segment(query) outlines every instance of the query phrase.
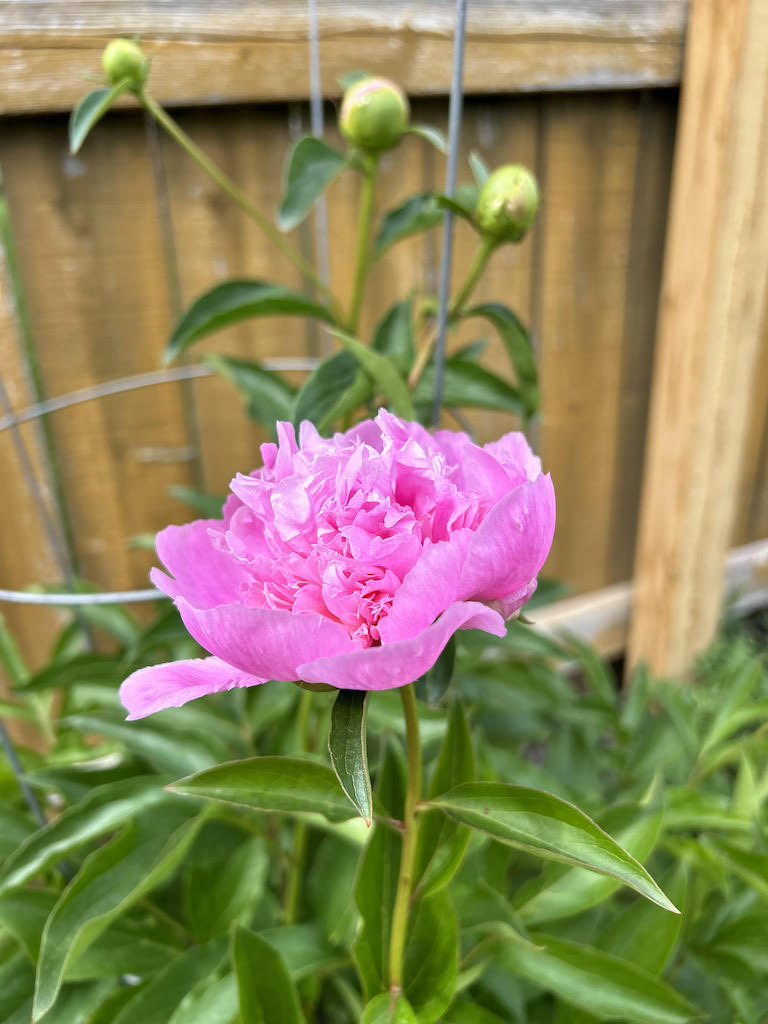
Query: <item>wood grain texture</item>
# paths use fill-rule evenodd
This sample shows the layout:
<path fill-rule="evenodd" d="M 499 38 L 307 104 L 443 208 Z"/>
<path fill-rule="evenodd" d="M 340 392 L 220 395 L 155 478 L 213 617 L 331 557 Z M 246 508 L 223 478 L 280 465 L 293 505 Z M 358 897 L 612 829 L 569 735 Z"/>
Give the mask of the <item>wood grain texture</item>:
<path fill-rule="evenodd" d="M 50 395 L 158 366 L 171 321 L 151 177 L 144 147 L 143 125 L 137 117 L 118 116 L 105 124 L 88 157 L 77 161 L 67 156 L 65 126 L 61 117 L 45 123 L 18 120 L 5 129 L 0 146 L 0 158 L 44 385 Z M 57 413 L 52 418 L 62 482 L 70 513 L 79 573 L 95 583 L 118 589 L 145 585 L 152 556 L 129 546 L 131 536 L 156 528 L 159 518 L 185 518 L 167 492 L 171 483 L 191 483 L 191 465 L 197 456 L 185 429 L 178 386 L 165 385 L 150 398 L 142 393 L 124 394 Z"/>
<path fill-rule="evenodd" d="M 768 290 L 768 4 L 763 0 L 694 0 L 689 36 L 658 332 L 658 346 L 635 575 L 636 595 L 630 646 L 631 660 L 646 660 L 657 673 L 682 673 L 713 635 L 720 609 L 724 563 L 736 516 L 739 480 L 746 444 L 750 400 L 755 379 Z"/>
<path fill-rule="evenodd" d="M 86 75 L 100 76 L 100 54 L 107 41 L 117 35 L 140 35 L 153 59 L 152 87 L 161 102 L 191 105 L 242 101 L 300 99 L 308 97 L 307 16 L 304 0 L 288 0 L 163 3 L 116 0 L 79 0 L 65 5 L 32 0 L 5 2 L 0 17 L 0 64 L 5 73 L 0 84 L 0 112 L 69 110 L 87 87 Z M 679 80 L 688 0 L 556 0 L 478 0 L 469 6 L 465 91 L 472 93 L 614 88 L 677 84 Z M 412 0 L 328 0 L 318 5 L 323 86 L 326 96 L 338 96 L 337 76 L 358 66 L 399 79 L 411 93 L 442 94 L 449 88 L 455 4 L 450 0 L 419 2 Z"/>

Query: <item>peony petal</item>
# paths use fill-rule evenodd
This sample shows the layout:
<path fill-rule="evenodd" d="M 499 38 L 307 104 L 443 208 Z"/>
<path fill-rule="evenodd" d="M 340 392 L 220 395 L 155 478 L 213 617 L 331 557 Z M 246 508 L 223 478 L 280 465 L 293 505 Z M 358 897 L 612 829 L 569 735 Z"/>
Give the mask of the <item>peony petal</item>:
<path fill-rule="evenodd" d="M 463 567 L 472 535 L 472 530 L 464 529 L 455 532 L 449 540 L 437 542 L 426 547 L 418 561 L 406 575 L 401 585 L 396 592 L 389 613 L 379 621 L 379 629 L 382 642 L 386 644 L 409 639 L 426 628 L 456 600 Z"/>
<path fill-rule="evenodd" d="M 232 601 L 237 597 L 239 584 L 247 579 L 247 574 L 239 562 L 229 554 L 219 550 L 212 544 L 211 531 L 222 531 L 222 520 L 198 520 L 183 526 L 170 526 L 161 531 L 156 538 L 156 546 L 159 557 L 176 581 L 156 572 L 152 574 L 153 581 L 165 593 L 172 597 L 182 594 L 197 607 L 210 607 Z"/>
<path fill-rule="evenodd" d="M 402 686 L 412 682 L 432 667 L 454 632 L 459 629 L 481 629 L 498 636 L 505 636 L 505 626 L 502 617 L 491 608 L 474 602 L 457 602 L 449 607 L 437 621 L 410 639 L 330 657 L 319 657 L 298 666 L 299 677 L 306 682 L 325 683 L 344 689 L 361 690 L 384 690 Z"/>
<path fill-rule="evenodd" d="M 547 558 L 554 534 L 555 518 L 555 498 L 551 477 L 547 473 L 514 489 L 491 510 L 470 541 L 458 593 L 459 598 L 485 601 L 501 599 L 515 591 L 519 591 L 534 579 Z"/>
<path fill-rule="evenodd" d="M 296 614 L 287 611 L 231 604 L 199 609 L 192 606 L 183 596 L 178 596 L 176 604 L 186 627 L 193 638 L 212 654 L 247 673 L 260 677 L 282 680 L 298 680 L 298 665 L 317 657 L 328 657 L 354 650 L 356 646 L 343 626 L 319 614 L 311 612 Z"/>
<path fill-rule="evenodd" d="M 120 699 L 129 713 L 127 720 L 135 720 L 164 709 L 178 707 L 189 701 L 208 694 L 221 692 L 232 688 L 263 684 L 266 679 L 247 674 L 217 658 L 213 657 L 205 659 L 190 659 L 143 668 L 130 675 L 122 684 L 120 690 Z"/>

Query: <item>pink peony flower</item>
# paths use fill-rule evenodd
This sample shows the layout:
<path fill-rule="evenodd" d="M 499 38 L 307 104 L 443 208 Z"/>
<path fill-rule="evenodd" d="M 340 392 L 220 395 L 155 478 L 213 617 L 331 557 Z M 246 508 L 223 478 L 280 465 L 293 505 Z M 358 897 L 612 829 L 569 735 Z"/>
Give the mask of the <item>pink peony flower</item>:
<path fill-rule="evenodd" d="M 537 575 L 548 555 L 554 531 L 555 502 L 552 484 L 519 432 L 479 448 L 465 434 L 441 431 L 431 435 L 422 427 L 380 410 L 378 416 L 325 440 L 308 421 L 301 425 L 298 446 L 292 425 L 278 423 L 279 444 L 262 445 L 264 467 L 232 481 L 222 520 L 203 520 L 164 529 L 157 537 L 157 552 L 173 577 L 155 568 L 151 580 L 175 602 L 188 631 L 213 657 L 142 668 L 121 686 L 121 698 L 132 720 L 207 694 L 275 679 L 325 683 L 344 689 L 381 690 L 407 685 L 431 668 L 455 630 L 477 628 L 502 637 L 505 619 L 518 612 L 535 590 Z"/>

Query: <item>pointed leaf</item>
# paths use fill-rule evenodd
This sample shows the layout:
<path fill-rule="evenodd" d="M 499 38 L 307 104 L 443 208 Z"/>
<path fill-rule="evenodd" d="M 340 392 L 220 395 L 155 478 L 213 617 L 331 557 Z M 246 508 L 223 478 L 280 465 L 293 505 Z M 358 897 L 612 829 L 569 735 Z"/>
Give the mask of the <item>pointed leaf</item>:
<path fill-rule="evenodd" d="M 167 345 L 164 357 L 166 365 L 171 362 L 192 343 L 205 336 L 232 324 L 254 317 L 284 315 L 314 318 L 329 323 L 333 322 L 333 316 L 325 306 L 295 291 L 266 281 L 241 279 L 227 281 L 217 285 L 198 298 L 182 317 L 175 329 Z"/>
<path fill-rule="evenodd" d="M 178 781 L 167 788 L 172 792 L 229 803 L 263 811 L 280 811 L 290 813 L 314 812 L 322 814 L 331 821 L 342 821 L 355 816 L 355 811 L 340 788 L 334 772 L 326 766 L 312 761 L 276 756 L 264 756 L 223 764 Z"/>
<path fill-rule="evenodd" d="M 524 407 L 520 394 L 506 381 L 475 363 L 460 359 L 448 359 L 445 368 L 443 400 L 446 406 L 486 408 L 521 414 Z M 413 393 L 413 399 L 418 404 L 431 402 L 434 394 L 434 364 L 429 364 L 423 372 Z"/>
<path fill-rule="evenodd" d="M 405 238 L 434 227 L 442 222 L 444 211 L 433 192 L 426 192 L 409 198 L 399 206 L 384 215 L 373 244 L 373 259 L 379 259 L 389 247 Z"/>
<path fill-rule="evenodd" d="M 538 372 L 528 332 L 514 313 L 505 306 L 495 303 L 486 303 L 467 310 L 462 315 L 462 319 L 473 317 L 482 317 L 491 322 L 498 332 L 504 344 L 516 374 L 520 393 L 527 415 L 531 416 L 537 411 L 539 403 Z"/>
<path fill-rule="evenodd" d="M 239 996 L 240 1018 L 252 1024 L 305 1024 L 297 991 L 280 954 L 262 936 L 242 927 L 237 927 L 233 937 L 232 959 L 236 974 Z"/>
<path fill-rule="evenodd" d="M 430 895 L 448 883 L 460 865 L 470 836 L 470 830 L 436 809 L 422 813 L 419 829 L 419 838 L 414 875 L 415 889 L 418 894 Z M 449 712 L 448 725 L 430 786 L 430 795 L 440 794 L 461 783 L 475 780 L 475 766 L 470 734 L 462 708 L 458 701 L 454 701 Z"/>
<path fill-rule="evenodd" d="M 335 422 L 350 413 L 370 396 L 372 389 L 371 382 L 356 358 L 345 350 L 335 354 L 321 363 L 313 372 L 299 392 L 292 421 L 298 426 L 303 420 L 310 420 L 324 434 Z"/>
<path fill-rule="evenodd" d="M 398 995 L 387 993 L 382 993 L 377 996 L 366 1006 L 359 1024 L 419 1024 L 418 1018 L 402 994 Z"/>
<path fill-rule="evenodd" d="M 225 944 L 220 941 L 204 946 L 196 946 L 181 953 L 156 973 L 149 982 L 138 991 L 127 1005 L 123 1007 L 112 1024 L 166 1024 L 183 999 L 199 981 L 208 977 L 218 968 L 226 954 Z"/>
<path fill-rule="evenodd" d="M 454 909 L 445 889 L 433 896 L 420 900 L 412 910 L 406 947 L 403 974 L 403 989 L 421 1024 L 437 1024 L 453 998 L 458 975 L 457 953 L 458 947 L 458 929 Z"/>
<path fill-rule="evenodd" d="M 366 824 L 370 826 L 372 818 L 372 793 L 367 758 L 365 723 L 368 693 L 364 691 L 339 690 L 332 709 L 328 747 L 333 769 L 344 791 Z"/>
<path fill-rule="evenodd" d="M 443 133 L 438 129 L 433 126 L 424 124 L 425 125 L 411 125 L 407 132 L 419 136 L 427 141 L 443 154 L 447 154 L 447 141 Z"/>
<path fill-rule="evenodd" d="M 469 155 L 469 163 L 477 184 L 480 189 L 484 186 L 490 175 L 490 173 L 484 161 L 476 151 L 472 151 Z"/>
<path fill-rule="evenodd" d="M 205 361 L 222 376 L 229 380 L 245 398 L 249 416 L 273 429 L 277 420 L 291 420 L 296 392 L 278 373 L 262 368 L 257 362 L 212 354 L 205 357 Z"/>
<path fill-rule="evenodd" d="M 127 78 L 110 88 L 99 88 L 88 94 L 79 101 L 72 112 L 69 123 L 69 142 L 71 155 L 77 154 L 91 130 L 120 96 L 127 92 L 132 87 L 132 79 Z"/>
<path fill-rule="evenodd" d="M 169 814 L 170 836 L 167 825 L 160 833 L 143 822 L 129 828 L 89 857 L 71 883 L 67 886 L 47 922 L 42 936 L 35 995 L 33 1019 L 38 1020 L 54 1003 L 67 968 L 115 919 L 145 894 L 173 873 L 183 859 L 202 823 L 202 815 L 179 824 L 178 814 Z"/>
<path fill-rule="evenodd" d="M 156 777 L 129 780 L 97 787 L 76 805 L 63 811 L 58 818 L 26 839 L 5 862 L 0 873 L 0 894 L 23 884 L 53 863 L 68 856 L 72 851 L 133 819 L 139 813 L 156 804 L 170 802 Z"/>
<path fill-rule="evenodd" d="M 405 381 L 390 360 L 378 353 L 347 333 L 331 328 L 331 332 L 339 339 L 345 347 L 358 361 L 365 372 L 373 382 L 374 390 L 382 393 L 388 398 L 394 413 L 404 419 L 411 420 L 415 418 L 411 397 Z"/>
<path fill-rule="evenodd" d="M 298 141 L 293 148 L 288 159 L 283 198 L 277 213 L 277 223 L 281 231 L 288 231 L 299 225 L 305 218 L 314 204 L 324 191 L 350 162 L 349 157 L 335 150 L 320 139 L 309 135 Z"/>
<path fill-rule="evenodd" d="M 168 1021 L 168 1024 L 232 1024 L 237 1018 L 238 997 L 236 979 L 232 973 L 219 977 L 213 975 L 199 981 L 183 999 Z"/>
<path fill-rule="evenodd" d="M 506 944 L 501 959 L 507 969 L 532 981 L 571 1005 L 587 1011 L 601 1020 L 620 1020 L 636 1024 L 684 1024 L 701 1018 L 701 1014 L 670 986 L 630 963 L 612 955 L 575 943 L 547 936 L 533 935 L 533 939 L 542 949 L 528 943 Z"/>
<path fill-rule="evenodd" d="M 573 864 L 616 878 L 667 910 L 677 911 L 643 867 L 592 820 L 572 804 L 544 791 L 501 783 L 472 782 L 461 785 L 427 802 L 426 807 L 441 807 L 452 817 L 499 840 L 539 856 Z"/>
<path fill-rule="evenodd" d="M 414 360 L 415 352 L 413 333 L 413 314 L 412 303 L 410 299 L 395 303 L 379 323 L 374 333 L 373 344 L 374 350 L 389 358 L 403 375 L 407 374 Z"/>

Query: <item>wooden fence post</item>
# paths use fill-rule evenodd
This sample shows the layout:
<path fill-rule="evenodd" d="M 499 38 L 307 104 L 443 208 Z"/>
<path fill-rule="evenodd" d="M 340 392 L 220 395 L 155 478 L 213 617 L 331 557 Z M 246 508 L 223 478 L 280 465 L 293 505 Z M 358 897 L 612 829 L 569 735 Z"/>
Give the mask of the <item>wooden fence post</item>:
<path fill-rule="evenodd" d="M 630 664 L 643 660 L 658 674 L 682 674 L 713 636 L 720 609 L 725 558 L 735 520 L 738 478 L 745 444 L 751 394 L 760 337 L 765 324 L 768 275 L 768 0 L 693 0 L 687 40 L 682 97 L 657 335 L 657 348 L 635 570 L 634 605 L 629 647 Z"/>

